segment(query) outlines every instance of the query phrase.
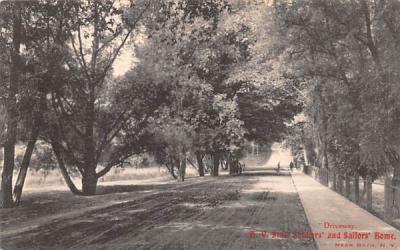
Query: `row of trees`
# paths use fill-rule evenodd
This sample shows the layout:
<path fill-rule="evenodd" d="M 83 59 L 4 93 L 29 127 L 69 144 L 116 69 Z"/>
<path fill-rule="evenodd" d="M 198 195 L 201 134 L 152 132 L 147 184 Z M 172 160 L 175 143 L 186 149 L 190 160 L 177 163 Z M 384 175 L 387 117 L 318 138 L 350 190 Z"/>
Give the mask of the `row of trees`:
<path fill-rule="evenodd" d="M 394 185 L 400 185 L 399 130 L 400 106 L 398 99 L 400 88 L 400 39 L 400 5 L 399 1 L 375 0 L 339 1 L 306 0 L 302 1 L 275 1 L 273 11 L 274 20 L 269 28 L 281 39 L 284 50 L 285 75 L 303 82 L 304 99 L 306 104 L 305 114 L 308 122 L 294 126 L 294 135 L 289 140 L 295 151 L 301 144 L 305 149 L 318 167 L 330 168 L 334 167 L 344 174 L 360 175 L 365 178 L 368 174 L 373 178 L 388 173 L 393 173 Z"/>
<path fill-rule="evenodd" d="M 184 180 L 186 161 L 195 158 L 200 176 L 204 175 L 204 158 L 206 154 L 213 162 L 212 174 L 217 176 L 220 159 L 227 161 L 231 173 L 236 173 L 237 159 L 246 141 L 270 142 L 281 138 L 294 115 L 300 111 L 302 103 L 298 101 L 298 92 L 293 89 L 292 81 L 277 76 L 273 64 L 279 57 L 265 52 L 265 33 L 260 25 L 263 14 L 249 15 L 260 7 L 257 3 L 245 5 L 240 1 L 207 0 L 131 1 L 90 0 L 84 1 L 39 0 L 35 1 L 4 1 L 0 3 L 1 52 L 0 57 L 1 109 L 5 111 L 0 125 L 5 128 L 1 136 L 4 155 L 1 190 L 1 207 L 11 207 L 20 202 L 24 181 L 37 140 L 50 146 L 67 185 L 74 194 L 95 195 L 98 180 L 116 166 L 122 164 L 132 155 L 148 152 L 173 171 L 178 170 L 180 180 Z M 123 76 L 117 77 L 113 73 L 118 57 L 124 49 L 130 50 L 137 60 L 133 68 Z M 17 142 L 23 142 L 26 147 L 15 186 L 12 180 L 15 169 L 15 149 Z M 82 176 L 82 189 L 78 188 L 71 179 L 71 172 Z"/>

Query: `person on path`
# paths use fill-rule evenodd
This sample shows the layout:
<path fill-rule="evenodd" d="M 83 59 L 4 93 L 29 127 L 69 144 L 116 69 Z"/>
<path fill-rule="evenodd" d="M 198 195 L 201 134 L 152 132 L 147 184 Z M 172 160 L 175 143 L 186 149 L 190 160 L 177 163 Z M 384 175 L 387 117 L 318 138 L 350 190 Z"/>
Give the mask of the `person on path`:
<path fill-rule="evenodd" d="M 291 160 L 289 167 L 290 165 L 290 171 L 293 172 L 294 165 L 292 161 Z"/>
<path fill-rule="evenodd" d="M 277 171 L 279 174 L 280 170 L 280 162 L 278 162 L 277 167 Z"/>

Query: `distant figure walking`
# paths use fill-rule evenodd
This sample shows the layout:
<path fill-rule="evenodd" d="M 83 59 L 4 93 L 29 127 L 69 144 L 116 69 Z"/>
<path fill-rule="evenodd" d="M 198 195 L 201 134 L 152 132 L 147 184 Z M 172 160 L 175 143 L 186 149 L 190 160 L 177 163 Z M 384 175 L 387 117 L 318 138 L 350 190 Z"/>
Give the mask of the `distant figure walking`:
<path fill-rule="evenodd" d="M 277 167 L 277 171 L 279 174 L 280 170 L 280 162 L 278 162 Z"/>
<path fill-rule="evenodd" d="M 294 165 L 292 161 L 291 160 L 289 167 L 290 165 L 290 171 L 293 172 Z"/>

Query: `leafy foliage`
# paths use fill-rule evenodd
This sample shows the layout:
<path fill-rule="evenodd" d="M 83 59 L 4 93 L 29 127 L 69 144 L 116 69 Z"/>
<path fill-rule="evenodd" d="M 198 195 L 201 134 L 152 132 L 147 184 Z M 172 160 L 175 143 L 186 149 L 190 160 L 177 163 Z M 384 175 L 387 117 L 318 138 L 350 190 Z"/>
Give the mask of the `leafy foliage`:
<path fill-rule="evenodd" d="M 299 79 L 306 79 L 308 96 L 310 100 L 307 104 L 307 114 L 314 134 L 320 161 L 329 154 L 329 161 L 344 172 L 358 172 L 363 175 L 368 174 L 376 176 L 392 169 L 387 167 L 390 163 L 396 179 L 399 175 L 398 144 L 397 120 L 399 107 L 392 93 L 398 93 L 398 60 L 394 57 L 399 54 L 398 40 L 398 20 L 399 4 L 394 1 L 314 1 L 289 2 L 278 1 L 275 5 L 275 19 L 273 29 L 281 38 L 287 47 L 284 51 L 285 61 L 291 75 Z"/>

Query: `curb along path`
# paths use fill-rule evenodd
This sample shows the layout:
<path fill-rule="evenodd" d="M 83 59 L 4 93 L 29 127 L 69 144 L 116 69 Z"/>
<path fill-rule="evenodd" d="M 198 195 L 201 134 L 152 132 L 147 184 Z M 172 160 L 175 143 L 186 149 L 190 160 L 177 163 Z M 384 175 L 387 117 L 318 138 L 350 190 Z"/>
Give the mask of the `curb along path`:
<path fill-rule="evenodd" d="M 315 240 L 320 250 L 335 249 L 400 249 L 400 232 L 396 229 L 345 198 L 319 183 L 313 179 L 299 171 L 292 172 L 292 178 L 298 192 L 312 231 L 316 234 Z"/>

